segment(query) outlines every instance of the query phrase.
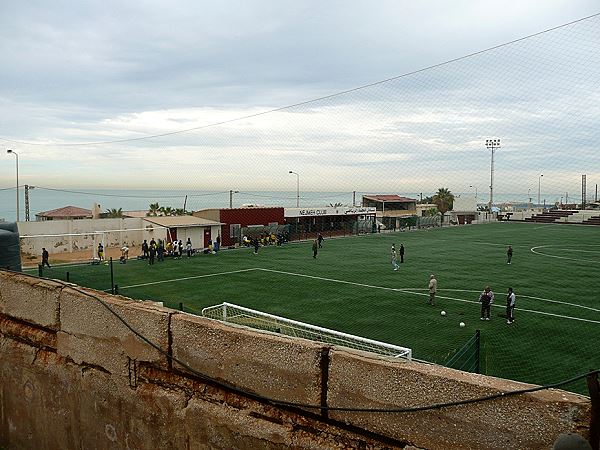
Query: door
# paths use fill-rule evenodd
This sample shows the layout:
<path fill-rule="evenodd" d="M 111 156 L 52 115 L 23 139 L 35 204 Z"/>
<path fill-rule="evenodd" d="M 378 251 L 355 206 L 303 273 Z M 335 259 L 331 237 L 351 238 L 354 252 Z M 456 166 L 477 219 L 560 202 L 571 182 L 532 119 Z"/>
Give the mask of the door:
<path fill-rule="evenodd" d="M 208 248 L 209 242 L 209 241 L 211 238 L 211 229 L 209 228 L 204 228 L 204 248 Z"/>

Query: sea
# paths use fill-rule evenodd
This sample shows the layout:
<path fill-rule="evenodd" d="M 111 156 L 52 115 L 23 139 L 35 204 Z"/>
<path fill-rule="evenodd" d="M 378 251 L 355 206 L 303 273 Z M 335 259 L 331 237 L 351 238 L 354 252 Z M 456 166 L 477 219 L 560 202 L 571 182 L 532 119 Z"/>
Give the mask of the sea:
<path fill-rule="evenodd" d="M 102 211 L 120 208 L 124 211 L 148 210 L 150 204 L 158 202 L 160 206 L 185 209 L 191 211 L 209 208 L 226 208 L 230 206 L 230 198 L 233 208 L 245 205 L 295 207 L 297 203 L 297 191 L 221 191 L 171 190 L 119 189 L 62 189 L 37 187 L 29 190 L 30 221 L 35 221 L 35 214 L 67 206 L 75 206 L 91 210 L 95 202 L 99 204 Z M 373 192 L 330 192 L 300 191 L 299 206 L 309 208 L 330 206 L 338 204 L 345 205 L 360 204 L 363 195 L 375 193 Z M 0 189 L 0 220 L 11 221 L 16 220 L 16 188 Z M 494 203 L 509 202 L 527 204 L 527 195 L 519 194 L 495 195 Z M 19 190 L 19 217 L 21 221 L 25 220 L 25 206 L 24 189 L 22 186 Z M 402 192 L 397 195 L 418 199 L 432 195 L 435 193 Z M 544 196 L 552 204 L 559 199 L 560 195 L 545 194 Z M 479 203 L 485 204 L 489 198 L 479 195 Z M 453 194 L 457 195 L 473 195 L 473 191 Z"/>

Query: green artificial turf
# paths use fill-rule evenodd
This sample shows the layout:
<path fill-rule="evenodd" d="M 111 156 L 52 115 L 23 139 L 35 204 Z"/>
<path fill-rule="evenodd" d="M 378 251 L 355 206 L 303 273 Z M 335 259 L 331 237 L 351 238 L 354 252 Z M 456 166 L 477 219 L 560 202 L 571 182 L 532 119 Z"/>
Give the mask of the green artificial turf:
<path fill-rule="evenodd" d="M 481 373 L 538 384 L 557 382 L 600 366 L 600 227 L 519 223 L 490 224 L 379 234 L 326 240 L 316 259 L 312 258 L 311 241 L 261 248 L 257 256 L 248 248 L 221 251 L 218 255 L 200 255 L 148 265 L 146 261 L 131 260 L 125 265 L 114 263 L 114 279 L 121 294 L 134 298 L 161 301 L 172 308 L 183 302 L 186 311 L 199 313 L 205 307 L 228 302 L 292 319 L 413 349 L 413 358 L 443 364 L 472 337 L 477 329 L 481 330 Z M 68 270 L 71 282 L 103 290 L 111 289 L 109 266 L 59 266 L 43 272 L 45 277 L 65 279 Z M 491 321 L 479 321 L 478 295 L 489 284 L 496 295 Z M 508 286 L 514 287 L 517 299 L 514 325 L 508 325 L 503 317 L 506 293 Z M 390 262 L 390 247 L 392 243 L 406 247 L 405 263 L 394 273 Z M 427 285 L 431 272 L 438 278 L 438 297 L 436 307 L 427 305 Z M 506 250 L 510 243 L 514 248 L 513 264 L 506 264 Z M 564 388 L 586 393 L 584 381 Z"/>

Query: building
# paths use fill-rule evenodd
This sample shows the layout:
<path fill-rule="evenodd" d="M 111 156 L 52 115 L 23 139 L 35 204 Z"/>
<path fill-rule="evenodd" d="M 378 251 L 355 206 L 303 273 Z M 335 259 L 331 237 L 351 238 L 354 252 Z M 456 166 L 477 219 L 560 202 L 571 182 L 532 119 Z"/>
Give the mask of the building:
<path fill-rule="evenodd" d="M 453 209 L 446 214 L 450 214 L 449 220 L 453 223 L 462 225 L 466 224 L 470 224 L 478 219 L 477 200 L 474 196 L 466 195 L 455 197 L 453 204 Z"/>
<path fill-rule="evenodd" d="M 285 225 L 284 212 L 284 207 L 253 207 L 212 209 L 207 209 L 194 212 L 192 216 L 221 223 L 220 233 L 222 246 L 232 246 L 240 243 L 243 235 L 248 234 L 247 230 L 253 228 L 264 230 L 264 226 L 273 228 Z"/>
<path fill-rule="evenodd" d="M 417 200 L 396 195 L 363 195 L 362 202 L 363 207 L 374 207 L 376 210 L 377 221 L 382 224 L 385 228 L 392 229 L 400 228 L 404 222 L 400 218 L 406 218 L 417 215 L 417 207 L 416 209 Z"/>
<path fill-rule="evenodd" d="M 64 207 L 48 211 L 42 212 L 36 214 L 36 221 L 66 220 L 87 219 L 92 219 L 92 211 L 90 210 L 74 206 L 66 206 Z"/>
<path fill-rule="evenodd" d="M 340 207 L 296 208 L 285 208 L 285 221 L 290 226 L 289 230 L 291 239 L 305 239 L 314 238 L 318 232 L 329 236 L 338 235 L 348 235 L 372 232 L 375 222 L 376 208 L 370 207 L 338 206 Z"/>
<path fill-rule="evenodd" d="M 210 240 L 214 241 L 220 235 L 222 222 L 191 216 L 158 216 L 156 217 L 145 217 L 142 219 L 144 223 L 161 227 L 167 229 L 166 236 L 167 241 L 181 240 L 185 243 L 189 237 L 194 248 L 207 248 Z"/>

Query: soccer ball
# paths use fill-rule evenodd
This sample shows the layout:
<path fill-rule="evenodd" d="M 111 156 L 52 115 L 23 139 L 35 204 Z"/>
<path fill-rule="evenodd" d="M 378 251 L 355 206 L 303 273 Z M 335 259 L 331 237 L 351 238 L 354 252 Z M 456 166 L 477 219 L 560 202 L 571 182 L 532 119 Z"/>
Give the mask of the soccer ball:
<path fill-rule="evenodd" d="M 462 328 L 465 327 L 465 323 L 464 322 L 460 322 L 459 326 Z"/>
<path fill-rule="evenodd" d="M 446 312 L 445 311 L 441 311 L 441 315 L 444 316 L 446 316 Z"/>

